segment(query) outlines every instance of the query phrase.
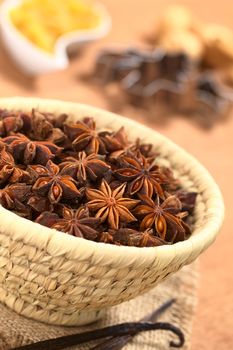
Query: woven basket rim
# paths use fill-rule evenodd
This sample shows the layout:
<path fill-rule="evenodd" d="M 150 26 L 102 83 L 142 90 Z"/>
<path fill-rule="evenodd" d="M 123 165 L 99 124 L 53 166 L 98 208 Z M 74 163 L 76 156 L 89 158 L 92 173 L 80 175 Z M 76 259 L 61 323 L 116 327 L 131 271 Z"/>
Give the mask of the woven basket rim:
<path fill-rule="evenodd" d="M 79 111 L 83 115 L 98 115 L 111 119 L 116 117 L 130 128 L 140 128 L 142 131 L 155 136 L 165 148 L 171 150 L 179 155 L 179 164 L 189 164 L 200 177 L 200 188 L 202 184 L 208 196 L 206 203 L 208 219 L 204 225 L 193 231 L 191 236 L 187 240 L 170 245 L 142 248 L 123 246 L 119 246 L 108 244 L 95 242 L 71 236 L 55 230 L 45 227 L 23 218 L 11 212 L 0 206 L 0 229 L 3 234 L 11 235 L 17 240 L 21 240 L 27 244 L 41 248 L 45 247 L 54 253 L 60 255 L 65 253 L 70 258 L 80 257 L 80 253 L 86 252 L 91 258 L 94 254 L 96 259 L 108 258 L 114 262 L 117 261 L 120 265 L 125 263 L 132 258 L 137 261 L 141 259 L 153 261 L 165 255 L 175 256 L 189 254 L 194 250 L 201 252 L 209 246 L 214 240 L 222 225 L 224 217 L 224 205 L 221 193 L 217 185 L 212 177 L 206 169 L 191 155 L 182 148 L 163 135 L 135 121 L 115 114 L 111 112 L 84 104 L 47 99 L 20 97 L 12 97 L 8 98 L 0 98 L 0 109 L 4 108 L 14 110 L 29 110 L 33 107 L 45 111 L 50 111 L 55 110 L 60 113 L 65 111 L 71 109 L 75 112 Z"/>

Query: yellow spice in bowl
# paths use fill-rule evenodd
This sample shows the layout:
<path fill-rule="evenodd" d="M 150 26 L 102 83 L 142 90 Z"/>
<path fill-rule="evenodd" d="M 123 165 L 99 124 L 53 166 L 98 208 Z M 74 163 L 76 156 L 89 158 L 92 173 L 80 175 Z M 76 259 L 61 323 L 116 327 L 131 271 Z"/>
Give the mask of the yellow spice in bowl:
<path fill-rule="evenodd" d="M 31 41 L 40 48 L 49 52 L 53 52 L 56 40 L 62 35 L 71 32 L 79 30 L 86 30 L 94 28 L 98 26 L 101 20 L 100 16 L 95 7 L 95 3 L 90 0 L 25 0 L 17 7 L 11 10 L 10 17 L 17 29 Z"/>

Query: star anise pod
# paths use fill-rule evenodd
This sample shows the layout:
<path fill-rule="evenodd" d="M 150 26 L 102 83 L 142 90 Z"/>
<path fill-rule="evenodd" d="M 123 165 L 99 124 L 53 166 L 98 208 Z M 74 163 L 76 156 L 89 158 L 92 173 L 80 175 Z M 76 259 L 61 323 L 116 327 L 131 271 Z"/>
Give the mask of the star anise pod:
<path fill-rule="evenodd" d="M 2 184 L 8 180 L 11 176 L 14 170 L 15 163 L 14 159 L 10 153 L 6 151 L 6 148 L 4 144 L 1 144 L 0 157 L 0 184 Z"/>
<path fill-rule="evenodd" d="M 25 204 L 29 197 L 31 192 L 31 186 L 25 185 L 27 184 L 15 184 L 7 186 L 3 189 L 0 189 L 0 203 L 3 207 L 12 211 L 16 213 L 21 216 L 25 217 L 30 218 L 30 208 L 26 205 Z"/>
<path fill-rule="evenodd" d="M 110 232 L 104 231 L 102 232 L 101 232 L 98 234 L 97 241 L 103 243 L 107 243 L 112 244 L 114 243 L 113 239 L 113 235 Z"/>
<path fill-rule="evenodd" d="M 96 228 L 100 221 L 100 220 L 94 217 L 89 217 L 89 211 L 87 207 L 82 206 L 77 209 L 72 209 L 64 206 L 62 209 L 62 217 L 55 221 L 51 227 L 52 228 L 69 234 L 78 237 L 83 237 L 90 240 L 94 240 L 97 236 L 98 232 Z"/>
<path fill-rule="evenodd" d="M 6 136 L 6 134 L 3 122 L 4 121 L 0 120 L 0 137 L 2 137 Z"/>
<path fill-rule="evenodd" d="M 127 134 L 123 126 L 118 131 L 110 133 L 111 132 L 102 132 L 100 133 L 103 137 L 108 154 L 109 159 L 118 159 L 120 156 L 129 154 L 133 154 L 133 155 L 140 153 L 147 158 L 150 157 L 154 157 L 154 158 L 159 154 L 154 152 L 153 153 L 152 147 L 153 149 L 153 144 L 148 144 L 142 143 L 138 138 L 134 144 L 129 142 Z"/>
<path fill-rule="evenodd" d="M 48 211 L 45 211 L 36 218 L 35 222 L 47 227 L 51 228 L 53 224 L 55 224 L 59 219 L 59 215 L 56 213 Z"/>
<path fill-rule="evenodd" d="M 140 192 L 147 195 L 151 197 L 155 194 L 159 195 L 159 197 L 164 198 L 164 192 L 161 185 L 166 183 L 167 181 L 166 177 L 161 173 L 158 166 L 152 164 L 152 159 L 145 158 L 144 156 L 138 153 L 137 157 L 132 155 L 130 156 L 123 156 L 120 160 L 120 164 L 121 168 L 117 169 L 114 173 L 115 176 L 122 181 L 128 182 L 129 186 L 129 191 L 130 195 Z"/>
<path fill-rule="evenodd" d="M 59 166 L 61 170 L 61 175 L 69 175 L 75 179 L 79 180 L 81 182 L 85 182 L 88 178 L 93 181 L 95 181 L 99 178 L 103 177 L 106 172 L 110 169 L 110 166 L 102 160 L 101 160 L 99 156 L 94 153 L 89 155 L 88 155 L 84 151 L 77 153 L 77 158 L 71 157 L 67 157 Z"/>
<path fill-rule="evenodd" d="M 47 139 L 53 130 L 53 125 L 48 121 L 44 115 L 37 110 L 36 109 L 32 109 L 31 116 L 31 129 L 29 134 L 28 135 L 31 139 L 43 141 L 43 140 Z"/>
<path fill-rule="evenodd" d="M 48 196 L 51 203 L 58 203 L 61 199 L 70 200 L 76 200 L 80 194 L 80 192 L 76 186 L 75 180 L 71 177 L 67 175 L 61 175 L 59 172 L 59 167 L 51 161 L 48 161 L 46 165 L 47 170 L 47 174 L 39 177 L 36 181 L 32 188 L 35 193 L 40 196 Z M 40 166 L 40 171 L 42 169 Z"/>
<path fill-rule="evenodd" d="M 149 143 L 150 144 L 145 143 L 141 143 L 143 142 L 139 139 L 141 138 L 137 138 L 135 142 L 131 147 L 130 149 L 131 151 L 132 152 L 137 154 L 139 152 L 146 158 L 156 157 L 160 154 L 159 153 L 154 151 L 153 149 L 153 145 Z"/>
<path fill-rule="evenodd" d="M 134 237 L 132 237 L 132 242 L 134 246 L 139 247 L 153 247 L 157 246 L 166 245 L 167 243 L 166 241 L 152 234 L 153 231 L 148 229 L 146 231 L 140 232 L 134 234 Z"/>
<path fill-rule="evenodd" d="M 9 165 L 7 164 L 0 167 L 0 185 L 1 185 L 7 182 L 8 180 L 11 176 L 14 170 L 12 166 L 13 165 Z"/>
<path fill-rule="evenodd" d="M 2 121 L 2 131 L 1 136 L 5 136 L 10 134 L 13 133 L 20 131 L 23 127 L 23 121 L 19 116 L 15 116 L 14 115 L 6 117 Z"/>
<path fill-rule="evenodd" d="M 109 227 L 113 229 L 118 229 L 120 221 L 127 222 L 135 221 L 137 220 L 129 210 L 135 207 L 135 206 L 140 201 L 129 198 L 123 197 L 126 188 L 126 184 L 123 184 L 113 190 L 111 188 L 105 180 L 103 179 L 99 190 L 95 189 L 87 188 L 86 193 L 87 198 L 90 200 L 87 204 L 88 208 L 92 211 L 97 212 L 96 217 L 101 219 L 102 222 L 108 221 Z"/>
<path fill-rule="evenodd" d="M 65 123 L 67 123 L 68 118 L 68 114 L 64 113 L 60 114 L 55 116 L 53 113 L 44 112 L 42 113 L 46 118 L 54 127 L 54 128 L 58 128 L 62 130 Z"/>
<path fill-rule="evenodd" d="M 10 112 L 6 110 L 1 110 L 0 113 L 1 126 L 0 127 L 0 136 L 6 136 L 20 131 L 22 132 L 26 132 L 30 129 L 31 125 L 31 119 L 29 115 L 25 113 L 16 113 Z"/>
<path fill-rule="evenodd" d="M 135 143 L 131 143 L 128 141 L 128 137 L 126 132 L 125 131 L 124 127 L 121 127 L 117 132 L 113 133 L 106 133 L 105 137 L 104 137 L 106 145 L 107 150 L 109 154 L 110 155 L 108 155 L 110 159 L 118 159 L 120 156 L 134 154 L 132 155 L 142 154 L 144 157 L 149 158 L 153 157 L 154 158 L 158 156 L 158 152 L 157 154 L 153 149 L 153 145 L 151 144 L 142 143 L 140 139 L 138 138 Z"/>
<path fill-rule="evenodd" d="M 51 212 L 52 211 L 54 207 L 52 203 L 51 203 L 47 197 L 43 197 L 35 195 L 32 195 L 28 201 L 27 204 L 35 211 L 39 213 L 47 212 Z"/>
<path fill-rule="evenodd" d="M 31 186 L 24 184 L 13 184 L 9 186 L 8 186 L 3 189 L 0 190 L 0 199 L 1 203 L 5 208 L 10 209 L 15 206 L 14 205 L 15 199 L 21 202 L 25 202 L 29 196 L 31 192 Z"/>
<path fill-rule="evenodd" d="M 6 143 L 12 151 L 15 160 L 21 163 L 26 165 L 31 163 L 35 163 L 45 165 L 47 161 L 53 158 L 63 150 L 61 148 L 50 142 L 44 141 L 32 141 L 22 134 L 16 134 L 18 135 L 9 136 L 1 140 Z"/>
<path fill-rule="evenodd" d="M 59 128 L 57 127 L 55 128 L 51 121 L 50 122 L 46 114 L 40 112 L 35 109 L 32 109 L 31 116 L 31 130 L 29 134 L 29 137 L 35 140 L 48 141 L 57 145 L 61 145 L 65 142 L 67 138 L 63 131 Z"/>
<path fill-rule="evenodd" d="M 53 143 L 63 148 L 71 148 L 71 144 L 67 137 L 61 129 L 57 128 L 53 128 L 52 131 L 46 139 L 46 141 Z"/>
<path fill-rule="evenodd" d="M 141 232 L 128 228 L 122 228 L 116 231 L 110 230 L 109 229 L 109 233 L 112 235 L 112 239 L 114 242 L 114 244 L 124 245 L 128 246 L 145 247 L 150 247 L 162 245 L 167 244 L 167 242 L 162 239 L 161 238 L 154 235 L 152 229 L 146 229 L 145 231 Z"/>
<path fill-rule="evenodd" d="M 176 193 L 177 191 L 180 187 L 180 181 L 176 178 L 174 176 L 173 171 L 169 168 L 162 166 L 160 168 L 161 173 L 167 178 L 167 181 L 165 185 L 164 186 L 165 190 L 169 192 L 170 193 Z"/>
<path fill-rule="evenodd" d="M 144 195 L 140 195 L 140 198 L 144 204 L 140 204 L 134 211 L 135 215 L 138 215 L 143 218 L 140 224 L 140 229 L 143 230 L 154 227 L 158 235 L 165 240 L 168 229 L 168 225 L 173 234 L 171 238 L 173 241 L 178 233 L 185 234 L 187 230 L 187 224 L 184 223 L 182 219 L 188 213 L 181 212 L 182 208 L 182 204 L 176 196 L 168 196 L 161 205 L 158 199 L 154 201 L 149 197 Z"/>
<path fill-rule="evenodd" d="M 191 213 L 193 212 L 195 205 L 197 194 L 196 192 L 188 192 L 184 190 L 180 190 L 176 192 L 176 195 L 181 202 L 182 204 L 182 210 Z"/>
<path fill-rule="evenodd" d="M 44 176 L 48 176 L 52 175 L 51 169 L 49 165 L 50 165 L 52 161 L 48 161 L 46 165 L 47 166 L 39 165 L 41 164 L 32 165 L 28 165 L 27 168 L 27 172 L 29 173 L 32 185 L 33 184 L 34 184 L 36 180 L 40 177 Z"/>
<path fill-rule="evenodd" d="M 0 154 L 0 184 L 6 183 L 8 180 L 8 183 L 24 182 L 28 182 L 30 180 L 30 176 L 23 168 L 16 165 L 13 157 L 10 153 L 6 151 L 5 147 L 1 149 Z"/>
<path fill-rule="evenodd" d="M 0 155 L 0 167 L 2 167 L 7 164 L 14 164 L 14 159 L 12 155 L 6 150 L 6 148 L 5 144 L 1 142 Z"/>
<path fill-rule="evenodd" d="M 127 135 L 125 131 L 124 127 L 122 127 L 116 132 L 111 133 L 107 132 L 100 133 L 103 137 L 104 142 L 107 150 L 109 154 L 109 158 L 116 159 L 129 150 L 130 146 Z"/>
<path fill-rule="evenodd" d="M 29 183 L 30 181 L 30 175 L 23 169 L 13 164 L 11 165 L 10 164 L 3 166 L 0 170 L 0 184 L 5 183 L 8 181 L 8 183 L 12 184 L 15 183 Z"/>
<path fill-rule="evenodd" d="M 106 149 L 105 144 L 101 136 L 96 130 L 96 124 L 92 118 L 85 118 L 83 122 L 79 122 L 71 124 L 71 123 L 64 124 L 64 131 L 68 138 L 72 140 L 73 148 L 77 151 L 84 151 L 88 154 L 97 153 L 102 154 L 106 154 Z"/>

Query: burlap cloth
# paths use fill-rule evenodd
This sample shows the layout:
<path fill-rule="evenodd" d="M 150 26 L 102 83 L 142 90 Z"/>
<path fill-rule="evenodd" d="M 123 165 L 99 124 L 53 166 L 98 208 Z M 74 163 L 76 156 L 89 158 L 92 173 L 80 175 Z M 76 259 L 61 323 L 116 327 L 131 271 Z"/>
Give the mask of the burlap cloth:
<path fill-rule="evenodd" d="M 149 313 L 162 303 L 171 298 L 176 298 L 176 302 L 160 319 L 174 324 L 181 328 L 185 335 L 185 344 L 182 350 L 189 349 L 191 331 L 194 312 L 197 301 L 197 263 L 185 267 L 167 280 L 159 285 L 151 291 L 130 301 L 114 307 L 108 310 L 104 319 L 91 326 L 85 327 L 61 327 L 48 325 L 20 316 L 3 305 L 0 305 L 0 350 L 8 350 L 14 347 L 50 338 L 55 338 L 59 336 L 71 334 L 77 332 L 81 332 L 87 329 L 96 328 L 127 321 L 136 321 Z M 126 346 L 124 349 L 129 350 L 152 350 L 150 349 L 164 350 L 169 348 L 169 342 L 174 336 L 167 332 L 158 331 L 154 332 L 147 332 L 136 337 L 133 342 Z M 71 349 L 87 350 L 95 344 L 80 345 Z"/>

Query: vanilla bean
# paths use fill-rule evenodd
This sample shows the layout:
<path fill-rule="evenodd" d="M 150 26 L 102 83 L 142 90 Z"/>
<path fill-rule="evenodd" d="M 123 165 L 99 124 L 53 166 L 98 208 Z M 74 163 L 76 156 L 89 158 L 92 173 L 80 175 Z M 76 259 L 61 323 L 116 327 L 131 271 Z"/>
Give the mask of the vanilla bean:
<path fill-rule="evenodd" d="M 15 348 L 11 350 L 60 350 L 64 349 L 68 347 L 95 340 L 111 336 L 135 335 L 140 332 L 146 331 L 159 330 L 166 330 L 170 331 L 175 334 L 179 339 L 179 343 L 171 342 L 170 345 L 174 347 L 180 347 L 184 342 L 184 336 L 182 332 L 176 327 L 169 323 L 161 322 L 156 323 L 144 322 L 131 322 L 127 323 L 123 323 L 121 324 L 103 328 L 98 330 L 85 332 L 80 334 L 76 334 L 38 342 L 20 347 Z"/>
<path fill-rule="evenodd" d="M 128 342 L 132 341 L 133 337 L 137 334 L 133 335 L 127 335 L 123 336 L 113 337 L 99 344 L 92 349 L 90 350 L 101 350 L 105 349 L 114 350 L 119 350 L 123 348 Z M 169 308 L 170 308 L 175 301 L 175 299 L 170 299 L 159 307 L 159 308 L 155 310 L 151 313 L 139 321 L 142 322 L 155 322 L 155 320 Z"/>
<path fill-rule="evenodd" d="M 127 335 L 127 336 L 112 338 L 110 340 L 100 344 L 90 349 L 91 350 L 119 350 L 123 348 L 131 339 L 141 331 L 147 331 L 150 329 L 145 329 L 136 332 L 136 329 L 134 334 Z M 157 322 L 159 323 L 152 323 L 153 327 L 154 328 L 149 330 L 164 330 L 169 331 L 175 334 L 178 338 L 178 342 L 170 341 L 169 345 L 171 346 L 169 347 L 179 348 L 183 346 L 184 344 L 185 339 L 183 334 L 181 330 L 178 328 L 169 323 Z"/>
<path fill-rule="evenodd" d="M 134 336 L 138 334 L 140 332 L 134 333 L 136 334 L 123 336 L 114 337 L 90 349 L 91 350 L 119 350 L 123 348 L 128 342 L 132 340 Z M 184 344 L 184 340 L 185 342 L 184 336 L 181 330 L 178 328 L 169 323 L 165 323 L 159 322 L 161 323 L 155 323 L 152 325 L 156 326 L 152 329 L 155 330 L 164 330 L 169 331 L 173 333 L 178 337 L 179 341 L 177 342 L 171 341 L 170 343 L 170 347 L 181 348 Z"/>

